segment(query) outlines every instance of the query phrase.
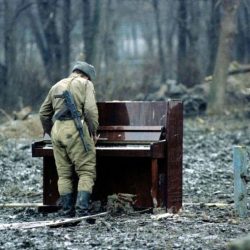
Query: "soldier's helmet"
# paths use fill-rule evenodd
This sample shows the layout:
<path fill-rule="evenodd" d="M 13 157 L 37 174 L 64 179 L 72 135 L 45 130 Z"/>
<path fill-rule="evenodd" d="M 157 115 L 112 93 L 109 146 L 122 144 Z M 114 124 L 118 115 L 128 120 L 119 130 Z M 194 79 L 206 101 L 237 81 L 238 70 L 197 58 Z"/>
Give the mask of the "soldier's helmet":
<path fill-rule="evenodd" d="M 77 70 L 79 70 L 86 74 L 90 79 L 91 81 L 95 79 L 96 75 L 96 72 L 94 66 L 83 61 L 77 61 L 73 67 L 72 71 Z"/>

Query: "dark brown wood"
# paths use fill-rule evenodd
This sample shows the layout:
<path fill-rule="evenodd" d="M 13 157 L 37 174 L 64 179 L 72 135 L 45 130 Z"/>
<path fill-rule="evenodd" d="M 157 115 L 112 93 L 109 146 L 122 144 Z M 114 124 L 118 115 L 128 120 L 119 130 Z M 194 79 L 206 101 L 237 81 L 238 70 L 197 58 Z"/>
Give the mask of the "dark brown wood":
<path fill-rule="evenodd" d="M 136 150 L 132 149 L 130 150 L 126 148 L 120 148 L 122 149 L 114 150 L 107 150 L 97 149 L 98 158 L 99 157 L 127 157 L 132 158 L 136 157 L 145 158 L 151 158 L 151 154 L 150 150 Z"/>
<path fill-rule="evenodd" d="M 167 142 L 166 140 L 161 140 L 161 141 L 151 144 L 151 150 L 150 148 L 151 153 L 151 157 L 157 159 L 159 159 L 166 158 L 166 154 Z"/>
<path fill-rule="evenodd" d="M 174 101 L 168 102 L 167 117 L 168 117 L 167 122 L 167 135 L 166 133 L 167 139 L 167 158 L 165 167 L 166 173 L 166 183 L 165 181 L 166 189 L 166 207 L 173 210 L 173 213 L 177 211 L 181 208 L 182 204 L 182 171 L 183 137 L 183 107 L 181 102 L 172 100 Z"/>
<path fill-rule="evenodd" d="M 136 201 L 135 205 L 139 208 L 143 208 L 152 207 L 151 188 L 151 162 L 150 158 L 139 157 L 135 158 L 123 157 L 116 157 L 110 156 L 108 157 L 97 157 L 97 179 L 94 188 L 92 198 L 95 200 L 101 200 L 105 204 L 107 196 L 115 193 L 119 193 L 136 194 Z"/>
<path fill-rule="evenodd" d="M 96 200 L 106 201 L 108 195 L 116 193 L 136 194 L 136 206 L 140 208 L 153 207 L 154 205 L 163 206 L 176 212 L 182 207 L 182 143 L 183 129 L 182 102 L 178 100 L 171 100 L 167 102 L 110 102 L 98 103 L 100 126 L 98 132 L 100 138 L 96 146 L 97 158 L 97 179 L 94 188 L 92 198 Z M 44 157 L 44 204 L 54 206 L 59 195 L 57 188 L 57 177 L 52 145 L 47 141 L 39 141 L 32 144 L 32 155 L 35 157 Z"/>
<path fill-rule="evenodd" d="M 100 126 L 121 126 L 119 125 L 128 126 L 165 126 L 166 122 L 166 118 L 167 102 L 140 102 L 126 101 L 122 102 L 106 102 L 98 103 L 99 116 L 99 120 Z"/>
<path fill-rule="evenodd" d="M 151 164 L 151 171 L 152 181 L 151 194 L 154 208 L 155 207 L 159 206 L 158 205 L 158 198 L 157 200 L 158 194 L 158 164 L 157 159 L 152 159 Z"/>
<path fill-rule="evenodd" d="M 162 126 L 99 126 L 98 131 L 116 131 L 132 131 L 136 132 L 137 131 L 142 132 L 140 131 L 148 132 L 161 131 Z"/>
<path fill-rule="evenodd" d="M 58 177 L 56 169 L 55 162 L 53 157 L 46 157 L 46 155 L 43 159 L 43 203 L 46 205 L 56 205 L 56 201 L 58 200 L 59 196 L 58 187 L 57 185 Z"/>

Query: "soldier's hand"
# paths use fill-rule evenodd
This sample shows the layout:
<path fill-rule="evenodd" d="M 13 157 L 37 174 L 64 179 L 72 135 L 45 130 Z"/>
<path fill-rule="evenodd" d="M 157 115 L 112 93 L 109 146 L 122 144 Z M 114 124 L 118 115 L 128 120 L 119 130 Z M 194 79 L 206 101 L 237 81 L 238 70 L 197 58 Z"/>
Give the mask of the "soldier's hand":
<path fill-rule="evenodd" d="M 46 140 L 51 140 L 51 134 L 49 133 L 44 132 L 44 134 L 43 139 Z"/>
<path fill-rule="evenodd" d="M 96 135 L 94 135 L 93 138 L 95 144 L 96 144 L 100 136 L 100 134 Z"/>

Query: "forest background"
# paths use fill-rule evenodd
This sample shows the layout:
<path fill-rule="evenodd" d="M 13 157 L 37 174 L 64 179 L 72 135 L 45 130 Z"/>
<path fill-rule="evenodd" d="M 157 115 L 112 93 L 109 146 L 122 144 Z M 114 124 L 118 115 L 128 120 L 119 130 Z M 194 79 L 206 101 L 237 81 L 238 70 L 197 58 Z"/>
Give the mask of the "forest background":
<path fill-rule="evenodd" d="M 250 58 L 250 0 L 0 0 L 0 108 L 8 112 L 29 105 L 35 110 L 39 108 L 50 87 L 60 79 L 69 75 L 75 61 L 84 60 L 94 65 L 97 72 L 97 78 L 94 82 L 98 101 L 113 100 L 165 100 L 169 97 L 168 92 L 171 87 L 182 84 L 188 89 L 203 83 L 205 78 L 211 76 L 209 100 L 211 111 L 224 110 L 224 96 L 229 65 L 232 62 L 248 65 Z M 164 89 L 164 94 L 158 97 L 152 94 Z"/>

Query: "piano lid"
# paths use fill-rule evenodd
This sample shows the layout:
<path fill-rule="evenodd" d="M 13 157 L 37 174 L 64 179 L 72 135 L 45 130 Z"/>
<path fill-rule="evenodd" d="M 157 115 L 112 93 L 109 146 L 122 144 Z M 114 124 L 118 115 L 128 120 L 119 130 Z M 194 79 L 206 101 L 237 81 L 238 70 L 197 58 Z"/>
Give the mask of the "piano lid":
<path fill-rule="evenodd" d="M 114 102 L 105 102 L 97 103 L 99 112 L 99 125 L 102 126 L 166 126 L 167 106 L 167 102 L 155 101 L 147 101 L 149 102 L 141 101 L 125 101 L 121 102 L 121 101 L 117 102 L 113 101 Z"/>
<path fill-rule="evenodd" d="M 100 134 L 100 138 L 98 144 L 118 143 L 137 144 L 149 144 L 156 141 L 166 139 L 166 137 L 162 135 L 162 127 L 166 127 L 167 111 L 167 102 L 122 101 L 117 102 L 112 100 L 111 102 L 107 102 L 97 103 L 99 112 L 99 125 L 98 134 Z"/>

